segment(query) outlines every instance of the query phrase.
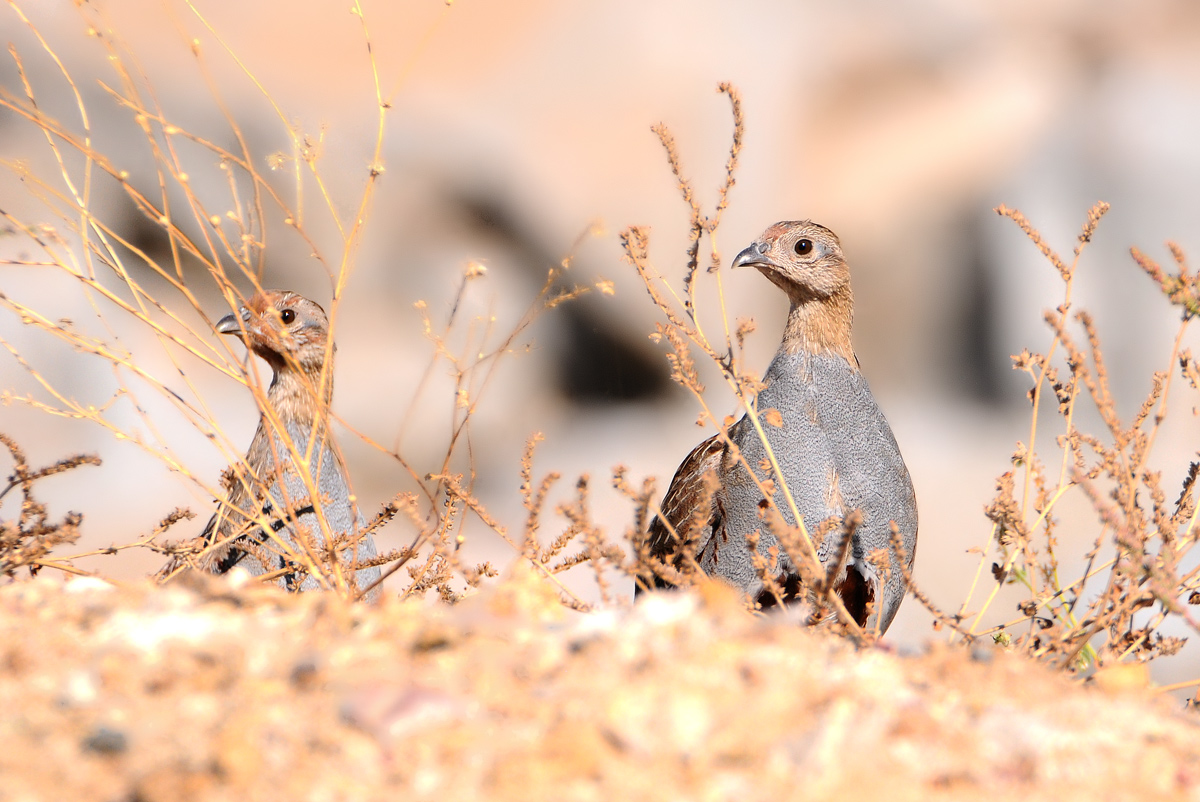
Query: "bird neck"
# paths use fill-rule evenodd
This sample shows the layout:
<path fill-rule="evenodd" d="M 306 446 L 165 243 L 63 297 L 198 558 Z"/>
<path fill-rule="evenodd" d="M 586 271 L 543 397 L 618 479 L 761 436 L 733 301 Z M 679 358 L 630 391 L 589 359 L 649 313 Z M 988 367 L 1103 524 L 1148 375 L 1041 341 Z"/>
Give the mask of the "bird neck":
<path fill-rule="evenodd" d="M 281 421 L 310 427 L 319 420 L 323 421 L 328 412 L 332 397 L 332 376 L 328 376 L 324 391 L 324 402 L 319 404 L 317 393 L 321 391 L 321 372 L 304 372 L 285 365 L 276 367 L 271 385 L 268 390 L 268 400 Z"/>
<path fill-rule="evenodd" d="M 805 353 L 813 355 L 829 352 L 842 356 L 852 366 L 858 365 L 853 351 L 852 336 L 853 301 L 850 289 L 848 285 L 829 296 L 817 296 L 810 293 L 789 292 L 790 307 L 780 350 L 790 354 Z"/>

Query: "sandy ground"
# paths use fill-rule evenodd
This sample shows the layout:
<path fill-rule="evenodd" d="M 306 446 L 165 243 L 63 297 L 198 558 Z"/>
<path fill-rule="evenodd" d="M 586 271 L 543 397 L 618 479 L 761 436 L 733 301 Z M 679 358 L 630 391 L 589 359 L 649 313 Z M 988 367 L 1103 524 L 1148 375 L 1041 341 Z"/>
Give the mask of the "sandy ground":
<path fill-rule="evenodd" d="M 904 799 L 1200 799 L 1200 720 L 1148 689 L 1137 669 L 1085 687 L 989 644 L 969 650 L 940 646 L 906 657 L 883 648 L 858 649 L 840 639 L 743 612 L 727 592 L 659 595 L 630 608 L 585 615 L 564 612 L 544 581 L 513 577 L 454 607 L 389 600 L 374 607 L 348 605 L 328 594 L 291 595 L 226 579 L 200 580 L 165 588 L 46 577 L 0 587 L 0 800 L 514 799 L 603 800 Z"/>

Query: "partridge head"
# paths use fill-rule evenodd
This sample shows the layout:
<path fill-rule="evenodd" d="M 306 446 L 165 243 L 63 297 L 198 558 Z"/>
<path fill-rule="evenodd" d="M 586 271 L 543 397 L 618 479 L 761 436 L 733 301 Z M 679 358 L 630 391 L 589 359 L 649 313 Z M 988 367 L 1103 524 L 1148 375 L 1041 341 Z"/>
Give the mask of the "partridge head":
<path fill-rule="evenodd" d="M 849 291 L 850 283 L 849 269 L 843 256 L 839 239 L 832 231 L 816 223 L 804 221 L 777 223 L 769 228 L 753 243 L 738 254 L 732 262 L 733 269 L 749 267 L 757 268 L 791 298 L 801 302 L 812 299 L 828 298 L 841 291 Z"/>
<path fill-rule="evenodd" d="M 236 336 L 244 342 L 250 350 L 272 366 L 273 377 L 268 396 L 281 415 L 293 420 L 313 421 L 318 410 L 317 397 L 314 392 L 319 385 L 321 372 L 326 365 L 327 348 L 331 358 L 336 348 L 329 341 L 327 314 L 319 304 L 290 291 L 264 291 L 255 295 L 235 314 L 226 315 L 216 325 L 216 332 Z M 326 379 L 325 404 L 332 399 L 332 381 Z"/>
<path fill-rule="evenodd" d="M 757 269 L 788 296 L 791 306 L 781 346 L 792 353 L 802 349 L 810 353 L 832 352 L 857 365 L 851 338 L 853 303 L 849 269 L 836 234 L 823 226 L 807 221 L 778 223 L 770 227 L 753 243 L 738 254 L 731 263 L 734 269 L 752 267 Z"/>

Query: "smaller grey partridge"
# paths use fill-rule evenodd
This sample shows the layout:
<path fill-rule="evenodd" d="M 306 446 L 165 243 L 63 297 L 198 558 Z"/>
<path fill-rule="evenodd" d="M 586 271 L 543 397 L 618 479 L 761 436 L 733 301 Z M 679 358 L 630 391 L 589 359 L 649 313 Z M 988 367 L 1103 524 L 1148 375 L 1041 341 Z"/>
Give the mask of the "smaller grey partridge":
<path fill-rule="evenodd" d="M 339 560 L 348 583 L 365 590 L 375 584 L 382 574 L 376 565 L 355 570 L 356 565 L 377 556 L 372 535 L 358 535 L 367 525 L 351 498 L 346 470 L 336 450 L 327 423 L 333 383 L 327 380 L 325 398 L 317 398 L 328 338 L 328 319 L 321 305 L 289 291 L 265 291 L 254 296 L 239 312 L 222 318 L 215 327 L 219 333 L 237 336 L 272 368 L 273 377 L 267 393 L 268 400 L 298 455 L 309 458 L 310 471 L 320 496 L 320 506 L 330 533 L 336 538 L 349 538 Z M 288 445 L 263 415 L 245 459 L 255 481 L 234 480 L 227 504 L 222 504 L 200 537 L 212 547 L 204 556 L 200 567 L 219 575 L 239 565 L 253 575 L 278 574 L 277 583 L 288 590 L 307 591 L 321 587 L 316 578 L 303 572 L 289 555 L 309 555 L 298 533 L 319 558 L 326 542 L 318 515 Z M 271 537 L 253 522 L 260 514 L 273 522 Z M 178 564 L 168 564 L 159 575 L 169 575 Z"/>
<path fill-rule="evenodd" d="M 782 341 L 756 400 L 761 427 L 808 532 L 815 533 L 821 523 L 858 512 L 861 517 L 835 582 L 836 592 L 857 625 L 884 633 L 892 622 L 907 590 L 897 551 L 891 547 L 891 524 L 899 527 L 907 569 L 911 567 L 917 543 L 917 506 L 911 479 L 892 432 L 861 373 L 851 342 L 853 305 L 849 270 L 835 233 L 810 221 L 776 223 L 733 259 L 733 268 L 754 267 L 786 293 L 790 306 Z M 644 543 L 651 558 L 682 570 L 697 567 L 740 588 L 765 607 L 775 602 L 754 565 L 747 537 L 759 532 L 757 551 L 767 560 L 779 541 L 763 520 L 764 495 L 746 469 L 751 465 L 761 482 L 773 477 L 768 454 L 752 422 L 745 416 L 728 431 L 744 462 L 716 435 L 693 449 L 676 473 Z M 788 602 L 798 601 L 802 577 L 781 548 L 777 577 Z M 840 552 L 845 530 L 834 526 L 814 545 L 824 568 Z M 781 482 L 775 481 L 774 503 L 788 524 L 796 525 Z M 881 572 L 876 566 L 881 550 L 889 555 L 890 569 Z M 715 492 L 705 491 L 705 474 L 715 477 Z M 696 555 L 692 567 L 680 564 L 684 552 Z M 654 574 L 653 585 L 670 586 L 660 573 Z"/>

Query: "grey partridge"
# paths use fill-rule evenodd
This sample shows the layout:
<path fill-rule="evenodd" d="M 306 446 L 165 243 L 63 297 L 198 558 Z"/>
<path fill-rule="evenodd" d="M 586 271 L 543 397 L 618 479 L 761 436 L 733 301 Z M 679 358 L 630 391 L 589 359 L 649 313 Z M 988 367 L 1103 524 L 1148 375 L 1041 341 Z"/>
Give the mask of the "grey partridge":
<path fill-rule="evenodd" d="M 324 398 L 317 397 L 328 341 L 328 319 L 321 305 L 289 291 L 264 291 L 254 296 L 238 313 L 225 316 L 216 325 L 217 332 L 237 336 L 272 368 L 273 376 L 266 398 L 300 458 L 307 457 L 324 518 L 335 541 L 346 537 L 347 547 L 340 552 L 339 564 L 348 585 L 367 590 L 380 578 L 380 569 L 375 565 L 352 571 L 356 565 L 377 556 L 371 534 L 358 535 L 367 525 L 352 500 L 345 468 L 332 441 L 326 414 L 332 398 L 332 380 L 326 381 Z M 320 588 L 317 578 L 296 569 L 296 556 L 323 557 L 326 541 L 315 506 L 287 444 L 264 414 L 261 418 L 245 460 L 253 477 L 251 482 L 235 480 L 228 498 L 200 535 L 208 548 L 200 567 L 219 575 L 239 565 L 253 575 L 276 574 L 278 585 L 297 592 Z M 254 521 L 260 515 L 272 521 L 270 538 Z M 159 575 L 169 575 L 174 566 L 169 564 Z"/>
<path fill-rule="evenodd" d="M 733 268 L 754 267 L 786 293 L 790 306 L 782 341 L 766 374 L 755 407 L 785 484 L 810 534 L 827 533 L 813 542 L 823 566 L 846 554 L 833 586 L 857 625 L 883 633 L 891 623 L 908 589 L 899 563 L 901 552 L 911 568 L 917 541 L 917 504 L 910 476 L 893 435 L 862 374 L 851 341 L 853 303 L 849 270 L 834 232 L 810 221 L 776 223 L 733 259 Z M 764 518 L 764 493 L 746 470 L 751 465 L 761 480 L 775 481 L 774 502 L 786 523 L 796 525 L 782 485 L 774 478 L 764 443 L 747 415 L 728 430 L 733 450 L 717 434 L 698 445 L 681 464 L 648 531 L 645 546 L 652 559 L 686 570 L 679 560 L 689 543 L 695 566 L 736 586 L 767 608 L 775 603 L 778 592 L 766 593 L 760 569 L 756 569 L 747 538 L 758 532 L 757 552 L 767 559 L 778 542 Z M 783 600 L 804 602 L 800 573 L 783 549 L 779 547 L 777 583 L 784 589 Z M 847 550 L 841 549 L 845 528 L 819 525 L 855 512 L 861 517 Z M 891 523 L 898 527 L 904 548 L 899 551 L 891 547 Z M 869 558 L 879 550 L 887 551 L 891 563 Z M 670 586 L 659 571 L 652 580 L 657 587 Z"/>

